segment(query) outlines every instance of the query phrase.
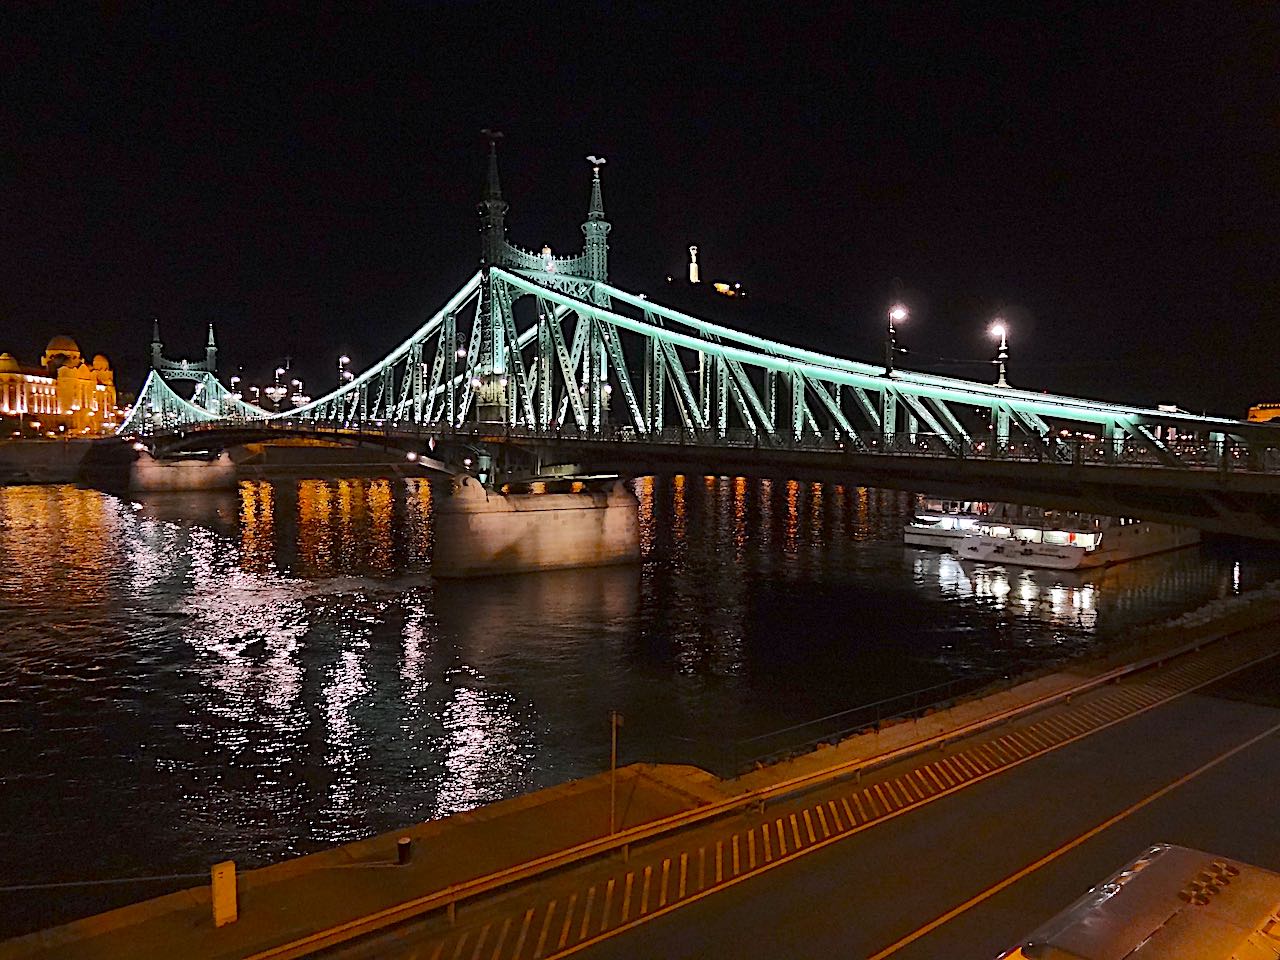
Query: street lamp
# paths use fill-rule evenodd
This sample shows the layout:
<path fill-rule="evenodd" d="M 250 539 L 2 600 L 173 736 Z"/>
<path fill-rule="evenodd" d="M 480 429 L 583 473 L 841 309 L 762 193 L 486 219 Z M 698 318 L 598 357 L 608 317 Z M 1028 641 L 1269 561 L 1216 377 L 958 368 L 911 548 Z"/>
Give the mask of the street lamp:
<path fill-rule="evenodd" d="M 891 375 L 894 368 L 894 355 L 896 351 L 896 331 L 895 324 L 906 320 L 909 316 L 909 312 L 904 303 L 896 302 L 888 310 L 888 318 L 886 348 L 886 375 Z"/>
<path fill-rule="evenodd" d="M 347 365 L 351 362 L 349 356 L 343 355 L 338 358 L 338 366 L 339 386 L 354 379 L 354 375 L 346 369 Z"/>
<path fill-rule="evenodd" d="M 232 376 L 230 379 L 231 390 L 232 397 L 236 400 L 242 400 L 242 394 L 239 389 L 239 385 L 242 379 L 238 376 Z"/>
<path fill-rule="evenodd" d="M 997 387 L 1007 387 L 1006 372 L 1006 366 L 1008 358 L 1007 329 L 1006 324 L 1001 318 L 997 318 L 993 323 L 989 331 L 992 336 L 999 338 L 999 347 L 997 357 L 994 362 L 998 364 L 998 374 Z"/>

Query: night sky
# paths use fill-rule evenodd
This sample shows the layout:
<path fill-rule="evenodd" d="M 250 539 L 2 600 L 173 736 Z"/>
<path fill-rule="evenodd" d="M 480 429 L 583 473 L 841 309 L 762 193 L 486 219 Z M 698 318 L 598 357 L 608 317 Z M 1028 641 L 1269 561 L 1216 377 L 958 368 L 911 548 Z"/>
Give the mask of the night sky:
<path fill-rule="evenodd" d="M 877 360 L 884 312 L 899 277 L 914 313 L 902 331 L 908 366 L 993 380 L 992 354 L 985 327 L 997 310 L 1012 318 L 1010 379 L 1018 386 L 1242 416 L 1251 402 L 1280 401 L 1275 359 L 1280 343 L 1280 96 L 1276 82 L 1280 8 L 1270 3 L 1034 6 L 996 17 L 996 6 L 798 8 L 689 4 L 677 7 L 536 3 L 507 8 L 437 3 L 229 12 L 214 4 L 65 6 L 60 13 L 4 12 L 4 200 L 0 218 L 0 346 L 33 363 L 52 334 L 71 333 L 86 352 L 107 352 L 130 390 L 140 384 L 152 317 L 160 318 L 169 354 L 200 355 L 206 321 L 217 322 L 225 377 L 242 365 L 252 381 L 290 354 L 313 395 L 331 383 L 342 351 L 362 370 L 394 346 L 476 269 L 485 126 L 499 128 L 510 240 L 527 248 L 578 249 L 590 183 L 586 154 L 602 153 L 613 283 L 664 300 L 667 274 L 682 275 L 687 244 L 698 243 L 705 278 L 740 281 L 751 291 L 750 323 L 782 340 Z"/>

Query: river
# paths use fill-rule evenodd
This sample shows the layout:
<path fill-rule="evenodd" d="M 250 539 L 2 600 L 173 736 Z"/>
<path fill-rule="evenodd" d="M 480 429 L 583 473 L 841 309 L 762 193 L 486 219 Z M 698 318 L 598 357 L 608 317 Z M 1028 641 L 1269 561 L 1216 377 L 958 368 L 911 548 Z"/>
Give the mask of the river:
<path fill-rule="evenodd" d="M 900 530 L 917 501 L 905 494 L 831 485 L 678 476 L 637 480 L 643 557 L 641 565 L 457 582 L 432 580 L 432 488 L 425 480 L 252 480 L 233 492 L 122 497 L 72 486 L 0 488 L 0 884 L 13 885 L 207 871 L 210 862 L 231 857 L 244 869 L 600 771 L 608 763 L 610 709 L 622 711 L 621 760 L 684 760 L 724 771 L 750 757 L 766 733 L 866 702 L 951 681 L 976 681 L 1087 653 L 1132 628 L 1280 576 L 1276 552 L 1237 544 L 1209 544 L 1083 576 L 960 564 L 947 554 L 903 547 Z M 0 892 L 0 934 L 16 933 L 197 881 Z"/>

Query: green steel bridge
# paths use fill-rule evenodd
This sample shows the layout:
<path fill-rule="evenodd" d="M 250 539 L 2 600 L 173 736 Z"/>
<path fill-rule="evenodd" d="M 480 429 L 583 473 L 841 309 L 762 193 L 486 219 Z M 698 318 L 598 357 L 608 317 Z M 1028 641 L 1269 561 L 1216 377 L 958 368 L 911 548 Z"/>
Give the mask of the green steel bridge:
<path fill-rule="evenodd" d="M 491 144 L 482 220 L 482 267 L 434 314 L 383 360 L 331 393 L 293 409 L 272 413 L 248 403 L 218 380 L 212 332 L 204 362 L 166 360 L 155 333 L 150 374 L 119 436 L 162 457 L 264 440 L 303 437 L 394 448 L 431 469 L 470 473 L 494 489 L 540 479 L 674 471 L 823 480 L 1018 502 L 1188 524 L 1213 531 L 1280 540 L 1280 427 L 1036 392 L 986 383 L 895 369 L 891 344 L 884 364 L 876 365 L 783 344 L 688 315 L 611 285 L 599 160 L 595 157 L 583 251 L 567 258 L 524 250 L 508 243 L 495 148 Z M 174 387 L 182 381 L 195 384 L 189 398 Z"/>

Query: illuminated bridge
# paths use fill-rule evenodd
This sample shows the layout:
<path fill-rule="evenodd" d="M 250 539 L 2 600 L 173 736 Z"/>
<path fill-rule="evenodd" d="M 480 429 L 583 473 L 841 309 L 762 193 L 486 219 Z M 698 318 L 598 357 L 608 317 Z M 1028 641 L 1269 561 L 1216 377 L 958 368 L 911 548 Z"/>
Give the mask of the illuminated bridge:
<path fill-rule="evenodd" d="M 896 369 L 891 345 L 881 366 L 778 343 L 687 315 L 608 284 L 607 235 L 598 161 L 594 171 L 582 253 L 566 257 L 526 251 L 507 242 L 496 154 L 491 144 L 482 218 L 482 269 L 385 359 L 338 389 L 298 408 L 272 414 L 247 403 L 216 380 L 212 364 L 167 362 L 154 349 L 153 368 L 121 435 L 163 457 L 276 438 L 301 437 L 392 447 L 428 467 L 471 475 L 490 489 L 516 491 L 532 480 L 667 471 L 826 480 L 1184 523 L 1213 531 L 1280 540 L 1280 427 L 1081 399 Z M 196 393 L 187 399 L 172 384 L 194 380 Z"/>

